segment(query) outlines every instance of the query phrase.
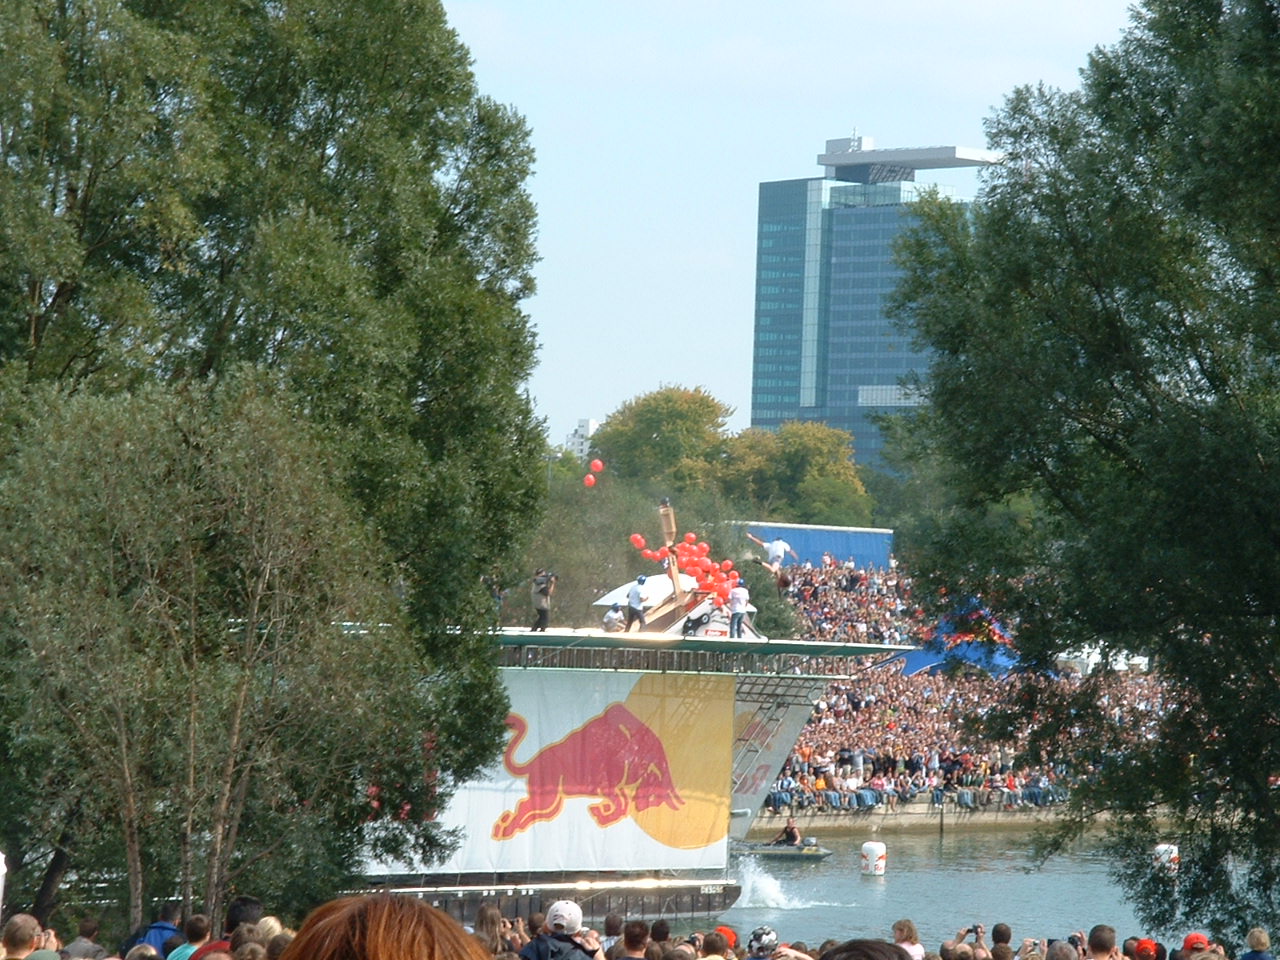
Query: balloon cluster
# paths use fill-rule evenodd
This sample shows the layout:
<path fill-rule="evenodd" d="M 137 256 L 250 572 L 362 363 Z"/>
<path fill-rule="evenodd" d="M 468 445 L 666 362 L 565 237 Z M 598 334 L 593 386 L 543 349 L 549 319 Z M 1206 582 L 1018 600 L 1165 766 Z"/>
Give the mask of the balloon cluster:
<path fill-rule="evenodd" d="M 604 464 L 602 460 L 598 459 L 593 459 L 589 465 L 591 472 L 587 473 L 583 478 L 583 485 L 588 488 L 594 487 L 597 482 L 596 474 L 601 473 L 604 469 Z"/>
<path fill-rule="evenodd" d="M 730 592 L 740 579 L 740 574 L 734 567 L 733 561 L 727 558 L 717 562 L 711 559 L 709 545 L 704 541 L 699 541 L 695 533 L 687 532 L 683 538 L 670 547 L 664 545 L 655 550 L 648 548 L 644 536 L 635 532 L 629 538 L 631 543 L 645 558 L 659 563 L 674 560 L 678 570 L 688 573 L 695 578 L 698 590 L 711 594 L 712 603 L 719 608 L 727 601 Z"/>

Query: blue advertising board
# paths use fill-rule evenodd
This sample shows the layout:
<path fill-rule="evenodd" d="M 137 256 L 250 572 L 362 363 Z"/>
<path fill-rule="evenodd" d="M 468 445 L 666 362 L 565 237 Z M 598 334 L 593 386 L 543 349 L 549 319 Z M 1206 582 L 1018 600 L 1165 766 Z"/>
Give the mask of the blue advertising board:
<path fill-rule="evenodd" d="M 887 568 L 893 547 L 893 531 L 889 529 L 742 521 L 733 522 L 757 538 L 767 542 L 780 537 L 789 544 L 798 556 L 800 563 L 808 562 L 816 566 L 821 563 L 824 552 L 831 554 L 837 562 L 842 563 L 852 558 L 859 567 L 872 566 Z M 788 557 L 787 563 L 797 562 Z"/>

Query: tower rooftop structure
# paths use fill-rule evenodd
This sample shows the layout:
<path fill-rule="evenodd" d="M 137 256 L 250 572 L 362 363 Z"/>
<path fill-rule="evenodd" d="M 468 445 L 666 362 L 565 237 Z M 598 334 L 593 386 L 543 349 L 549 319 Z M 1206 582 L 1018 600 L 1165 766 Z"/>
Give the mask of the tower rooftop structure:
<path fill-rule="evenodd" d="M 757 232 L 757 270 L 751 426 L 774 430 L 791 421 L 819 421 L 853 434 L 858 465 L 883 468 L 885 440 L 880 417 L 901 413 L 924 402 L 910 379 L 928 367 L 929 357 L 888 314 L 888 304 L 904 269 L 895 252 L 895 239 L 916 220 L 913 205 L 925 191 L 916 171 L 925 171 L 921 179 L 933 179 L 932 171 L 986 167 L 1004 161 L 999 152 L 955 145 L 876 149 L 871 138 L 853 133 L 848 137 L 827 141 L 817 160 L 823 175 L 760 184 Z"/>
<path fill-rule="evenodd" d="M 855 136 L 827 141 L 825 151 L 817 157 L 817 162 L 824 167 L 827 178 L 851 182 L 869 183 L 895 181 L 915 181 L 915 171 L 985 166 L 997 163 L 1003 158 L 999 152 L 979 148 L 952 146 L 876 149 L 869 137 Z"/>

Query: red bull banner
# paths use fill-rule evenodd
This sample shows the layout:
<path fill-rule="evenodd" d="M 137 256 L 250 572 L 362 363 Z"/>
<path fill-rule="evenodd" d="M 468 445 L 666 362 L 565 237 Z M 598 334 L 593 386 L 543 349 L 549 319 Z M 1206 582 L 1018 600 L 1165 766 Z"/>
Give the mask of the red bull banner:
<path fill-rule="evenodd" d="M 619 870 L 721 868 L 726 863 L 734 726 L 734 677 L 673 674 L 588 673 L 580 670 L 504 669 L 503 674 L 511 702 L 504 755 L 486 778 L 461 788 L 441 820 L 465 832 L 457 854 L 434 870 L 460 873 L 559 870 Z"/>

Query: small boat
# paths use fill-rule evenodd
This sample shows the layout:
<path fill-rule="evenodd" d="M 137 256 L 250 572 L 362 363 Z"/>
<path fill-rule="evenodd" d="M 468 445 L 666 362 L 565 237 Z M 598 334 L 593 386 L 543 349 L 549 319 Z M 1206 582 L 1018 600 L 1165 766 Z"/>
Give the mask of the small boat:
<path fill-rule="evenodd" d="M 762 858 L 820 862 L 831 855 L 833 851 L 820 845 L 815 838 L 804 838 L 801 844 L 777 844 L 765 842 L 735 841 L 730 844 L 730 854 L 734 856 L 748 856 Z"/>

